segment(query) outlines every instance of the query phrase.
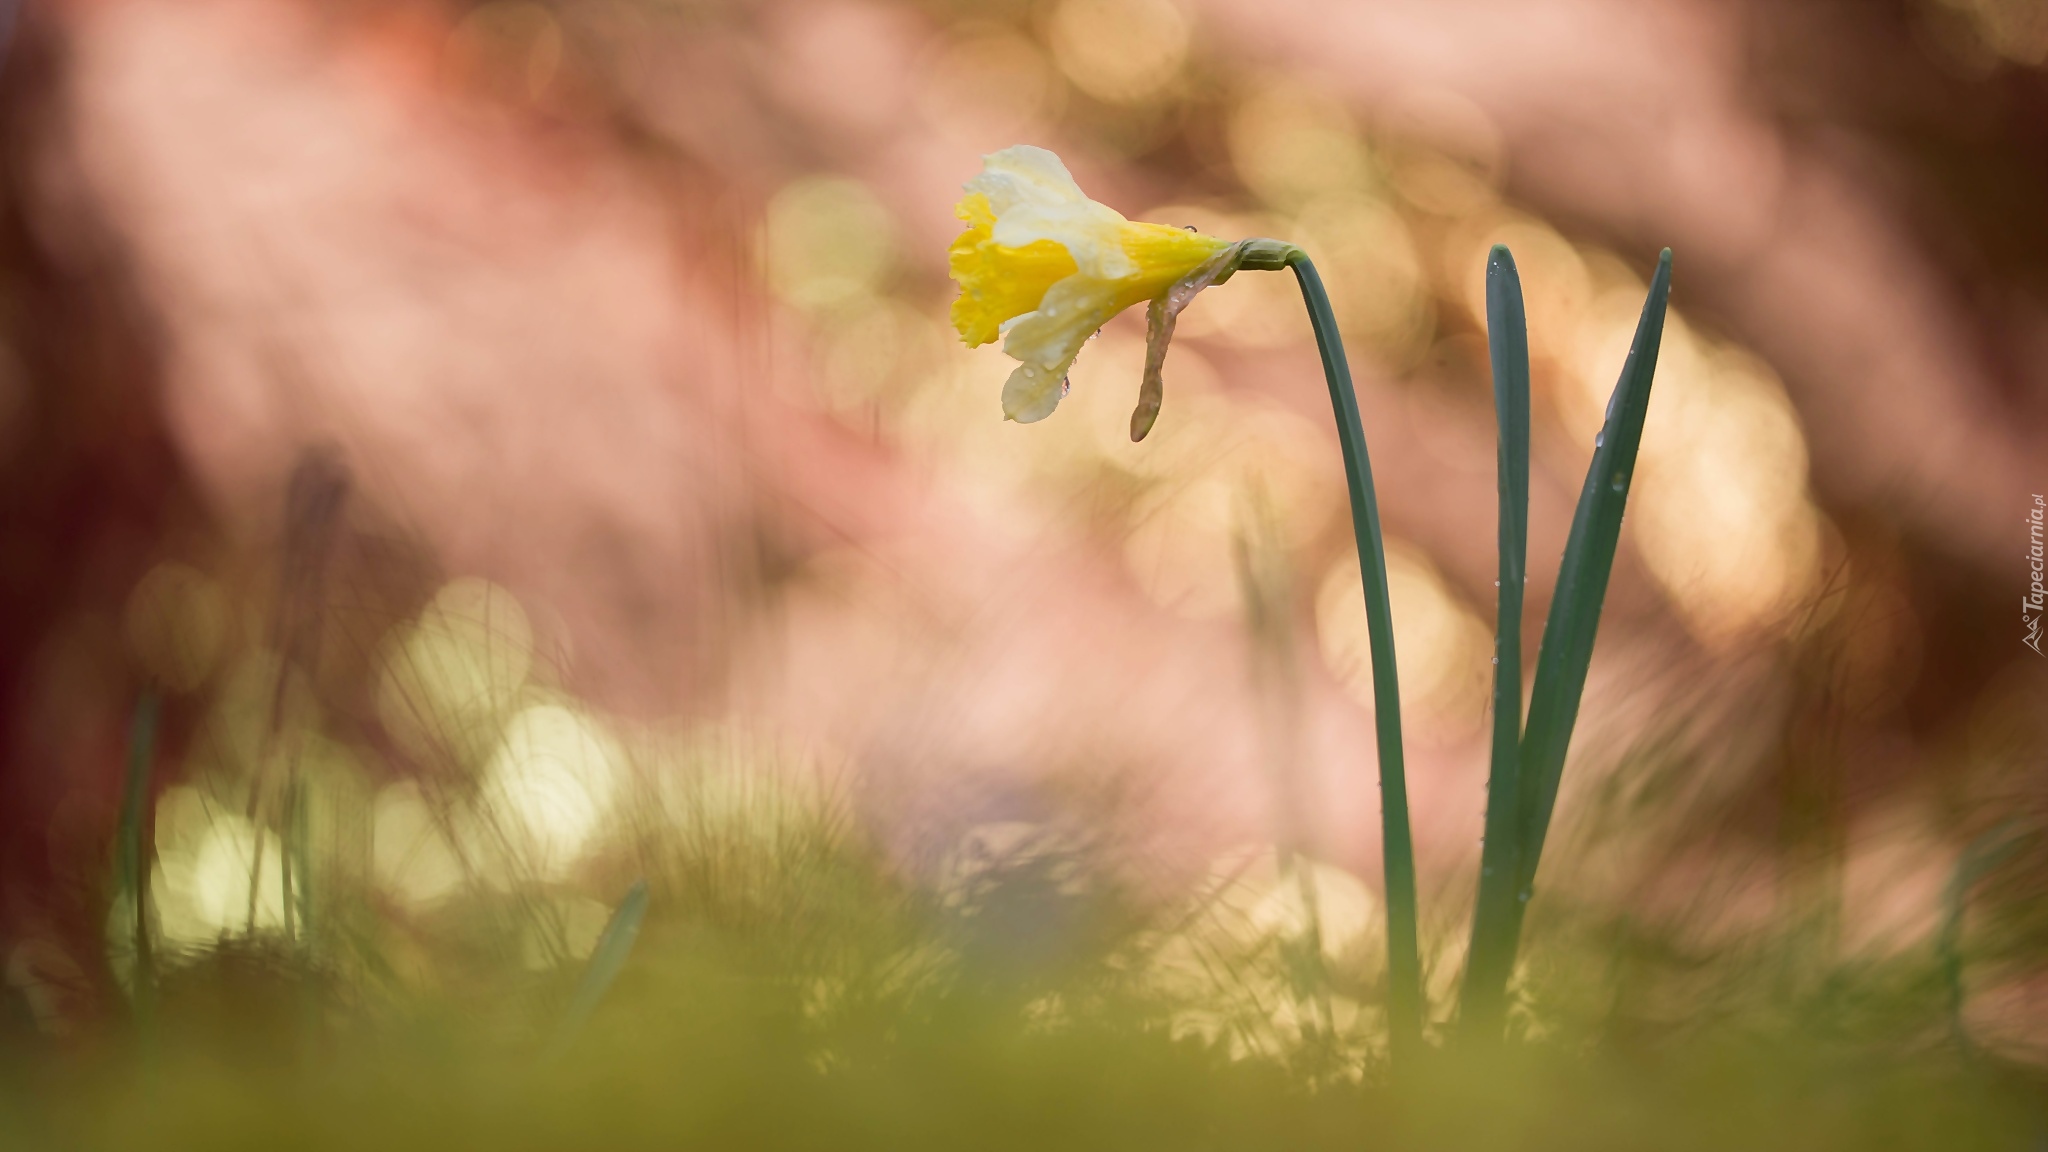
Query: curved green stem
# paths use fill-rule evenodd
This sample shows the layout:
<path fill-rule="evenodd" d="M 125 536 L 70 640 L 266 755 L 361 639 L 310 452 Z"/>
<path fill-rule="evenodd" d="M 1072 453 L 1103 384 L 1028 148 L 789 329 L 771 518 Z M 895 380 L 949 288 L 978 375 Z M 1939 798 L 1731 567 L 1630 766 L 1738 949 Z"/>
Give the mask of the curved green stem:
<path fill-rule="evenodd" d="M 1335 316 L 1319 273 L 1304 252 L 1290 248 L 1285 261 L 1297 276 L 1315 333 L 1330 392 L 1345 464 L 1369 627 L 1382 807 L 1384 884 L 1387 913 L 1390 1048 L 1397 1064 L 1420 1047 L 1423 1003 L 1419 956 L 1416 878 L 1406 788 L 1397 675 L 1384 546 L 1362 422 Z"/>

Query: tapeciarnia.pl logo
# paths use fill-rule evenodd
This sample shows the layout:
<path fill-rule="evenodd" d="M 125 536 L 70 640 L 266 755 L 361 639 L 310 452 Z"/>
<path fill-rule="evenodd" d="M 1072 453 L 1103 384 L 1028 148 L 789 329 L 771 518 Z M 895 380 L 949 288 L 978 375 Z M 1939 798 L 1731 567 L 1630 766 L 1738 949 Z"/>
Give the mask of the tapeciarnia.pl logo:
<path fill-rule="evenodd" d="M 2044 607 L 2048 607 L 2048 589 L 2044 589 L 2044 512 L 2048 512 L 2043 495 L 2034 493 L 2028 516 L 2030 545 L 2028 554 L 2031 576 L 2029 592 L 2023 600 L 2022 621 L 2025 632 L 2022 643 L 2040 655 L 2048 655 L 2042 651 Z"/>

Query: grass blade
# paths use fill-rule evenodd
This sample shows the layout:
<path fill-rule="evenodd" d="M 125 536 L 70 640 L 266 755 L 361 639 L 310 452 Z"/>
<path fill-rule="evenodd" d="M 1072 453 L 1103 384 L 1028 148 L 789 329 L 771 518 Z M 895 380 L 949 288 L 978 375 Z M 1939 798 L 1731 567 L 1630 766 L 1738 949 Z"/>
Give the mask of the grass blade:
<path fill-rule="evenodd" d="M 1521 708 L 1521 633 L 1525 578 L 1529 492 L 1530 368 L 1526 314 L 1518 271 L 1509 249 L 1496 244 L 1489 255 L 1486 285 L 1488 334 L 1498 429 L 1498 583 L 1493 695 L 1494 722 L 1479 884 L 1460 1012 L 1460 1026 L 1468 1038 L 1498 1037 L 1502 1024 L 1506 982 L 1513 968 L 1520 917 L 1513 910 L 1519 898 L 1521 824 L 1520 777 Z"/>
<path fill-rule="evenodd" d="M 155 688 L 145 689 L 138 699 L 130 728 L 128 753 L 116 845 L 116 895 L 133 913 L 133 1005 L 139 1028 L 148 1028 L 153 1004 L 154 976 L 148 918 L 148 864 L 145 848 L 145 831 L 149 808 L 150 773 L 154 759 L 161 698 Z"/>
<path fill-rule="evenodd" d="M 580 1033 L 625 965 L 638 934 L 649 902 L 648 883 L 643 879 L 635 882 L 612 915 L 597 943 L 569 1003 L 556 1036 L 548 1051 L 547 1060 L 558 1059 Z"/>
<path fill-rule="evenodd" d="M 1423 1001 L 1419 955 L 1418 898 L 1405 777 L 1399 694 L 1384 547 L 1362 422 L 1335 316 L 1319 273 L 1307 257 L 1295 250 L 1289 257 L 1308 308 L 1329 387 L 1345 464 L 1368 619 L 1382 807 L 1383 859 L 1389 957 L 1389 1028 L 1392 1057 L 1397 1066 L 1420 1048 Z"/>
<path fill-rule="evenodd" d="M 1514 910 L 1518 922 L 1532 890 L 1581 700 L 1639 449 L 1667 311 L 1672 255 L 1666 248 L 1660 257 L 1620 379 L 1611 398 L 1570 531 L 1541 646 L 1520 757 L 1523 770 L 1520 886 Z"/>
<path fill-rule="evenodd" d="M 1995 870 L 2019 847 L 2021 842 L 2012 822 L 2008 821 L 1977 838 L 1966 847 L 1943 894 L 1942 918 L 1936 941 L 1936 951 L 1947 996 L 1951 1031 L 1959 1049 L 1967 1056 L 1975 1053 L 1963 1016 L 1967 993 L 1964 981 L 1964 958 L 1962 952 L 1962 935 L 1969 894 L 1978 882 Z"/>

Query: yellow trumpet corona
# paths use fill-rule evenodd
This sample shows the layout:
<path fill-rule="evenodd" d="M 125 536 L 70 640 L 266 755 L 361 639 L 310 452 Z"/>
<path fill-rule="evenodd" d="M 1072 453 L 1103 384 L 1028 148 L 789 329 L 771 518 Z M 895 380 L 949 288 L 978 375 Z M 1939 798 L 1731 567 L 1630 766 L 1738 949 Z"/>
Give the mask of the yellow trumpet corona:
<path fill-rule="evenodd" d="M 1132 221 L 1086 196 L 1054 152 L 1021 144 L 985 156 L 983 171 L 967 183 L 956 213 L 967 227 L 950 247 L 949 266 L 961 289 L 952 311 L 953 323 L 970 348 L 1002 338 L 1005 353 L 1020 362 L 1005 384 L 1002 399 L 1005 417 L 1027 424 L 1049 416 L 1065 392 L 1067 374 L 1084 343 L 1106 322 L 1129 306 L 1155 299 L 1228 247 L 1231 242 L 1166 225 Z"/>

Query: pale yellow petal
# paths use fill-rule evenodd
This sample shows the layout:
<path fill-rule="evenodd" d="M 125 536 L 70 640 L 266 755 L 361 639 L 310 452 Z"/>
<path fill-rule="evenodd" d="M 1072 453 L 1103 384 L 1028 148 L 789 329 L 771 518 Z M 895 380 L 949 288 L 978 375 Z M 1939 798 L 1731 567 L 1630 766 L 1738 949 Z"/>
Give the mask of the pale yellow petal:
<path fill-rule="evenodd" d="M 1066 390 L 1068 365 L 1058 365 L 1048 368 L 1030 364 L 1020 364 L 1008 377 L 1002 392 L 1002 402 L 1005 418 L 1021 423 L 1032 423 L 1044 419 L 1054 411 Z"/>
<path fill-rule="evenodd" d="M 985 194 L 999 217 L 1024 204 L 1056 205 L 1082 205 L 1091 203 L 1056 154 L 1045 149 L 1027 145 L 1018 145 L 984 156 L 984 169 L 966 184 L 967 191 Z"/>
<path fill-rule="evenodd" d="M 1119 310 L 1114 292 L 1102 282 L 1077 274 L 1056 283 L 1046 292 L 1038 309 L 1016 319 L 1005 328 L 1004 353 L 1023 363 L 1047 366 L 1069 363 L 1083 344 Z"/>
<path fill-rule="evenodd" d="M 1078 205 L 1023 205 L 997 217 L 992 236 L 997 244 L 1016 249 L 1048 239 L 1065 247 L 1082 273 L 1100 280 L 1118 280 L 1134 276 L 1139 270 L 1126 253 L 1122 237 L 1128 221 L 1104 205 L 1089 203 Z"/>

